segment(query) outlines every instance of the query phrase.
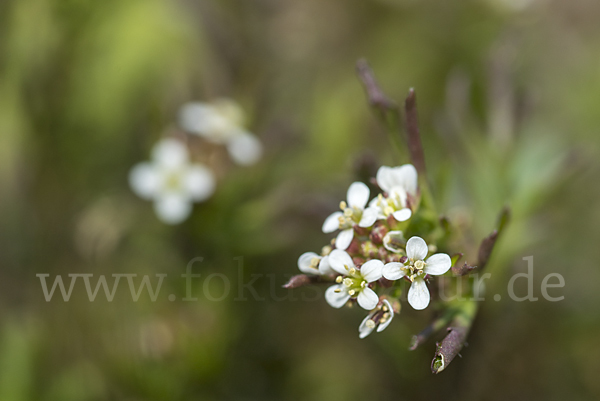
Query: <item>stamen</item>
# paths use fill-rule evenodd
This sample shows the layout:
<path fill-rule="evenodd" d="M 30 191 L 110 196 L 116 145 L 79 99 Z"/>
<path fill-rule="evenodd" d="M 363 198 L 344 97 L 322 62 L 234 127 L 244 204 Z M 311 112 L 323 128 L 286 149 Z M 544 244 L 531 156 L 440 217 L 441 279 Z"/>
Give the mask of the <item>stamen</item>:
<path fill-rule="evenodd" d="M 366 281 L 362 281 L 360 285 L 362 288 L 365 288 L 367 284 L 367 283 Z"/>
<path fill-rule="evenodd" d="M 341 291 L 341 289 L 339 288 L 337 288 L 333 291 L 336 293 L 340 293 Z"/>
<path fill-rule="evenodd" d="M 355 290 L 349 290 L 348 293 L 350 296 L 354 296 L 356 292 Z"/>
<path fill-rule="evenodd" d="M 337 282 L 335 283 L 341 283 L 343 280 L 343 276 L 337 276 L 335 281 Z"/>
<path fill-rule="evenodd" d="M 339 205 L 340 209 L 344 211 L 347 207 L 347 203 L 345 201 L 341 201 Z"/>
<path fill-rule="evenodd" d="M 349 271 L 350 276 L 351 275 L 355 275 L 357 271 L 355 268 L 351 268 Z"/>
<path fill-rule="evenodd" d="M 382 310 L 385 312 L 389 311 L 388 310 L 387 304 L 386 306 L 385 303 L 382 307 Z"/>
<path fill-rule="evenodd" d="M 367 319 L 366 325 L 368 328 L 373 329 L 374 328 L 376 324 L 373 320 L 369 319 L 368 321 Z"/>

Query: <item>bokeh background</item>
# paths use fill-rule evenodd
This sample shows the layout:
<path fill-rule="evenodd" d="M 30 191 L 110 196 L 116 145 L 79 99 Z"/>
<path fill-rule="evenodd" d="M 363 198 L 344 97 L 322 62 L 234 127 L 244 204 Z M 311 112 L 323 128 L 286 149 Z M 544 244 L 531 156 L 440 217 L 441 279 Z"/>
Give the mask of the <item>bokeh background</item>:
<path fill-rule="evenodd" d="M 600 3 L 593 0 L 202 0 L 3 0 L 0 11 L 0 401 L 171 400 L 591 400 L 600 399 L 600 290 L 600 209 L 598 181 L 600 146 Z M 489 265 L 488 294 L 504 294 L 500 302 L 484 301 L 462 356 L 436 377 L 429 372 L 436 339 L 410 353 L 409 338 L 427 323 L 433 311 L 416 313 L 406 306 L 386 331 L 359 341 L 357 327 L 364 314 L 356 309 L 338 311 L 327 306 L 315 287 L 288 292 L 279 287 L 297 270 L 296 259 L 303 251 L 317 251 L 331 239 L 320 232 L 323 219 L 336 208 L 350 183 L 383 164 L 405 163 L 391 145 L 389 134 L 369 108 L 354 69 L 357 58 L 367 57 L 387 94 L 401 102 L 410 87 L 417 89 L 427 164 L 438 209 L 463 226 L 467 258 L 474 259 L 473 245 L 493 228 L 497 212 L 508 203 L 514 216 Z M 196 205 L 191 218 L 179 226 L 166 226 L 155 217 L 151 204 L 134 196 L 126 179 L 131 166 L 147 158 L 152 145 L 175 125 L 179 107 L 187 101 L 231 97 L 248 112 L 248 127 L 265 144 L 265 157 L 253 167 L 220 166 L 217 192 L 209 201 Z M 37 274 L 58 275 L 81 273 L 109 276 L 116 273 L 168 274 L 155 303 L 145 293 L 134 303 L 123 279 L 112 303 L 101 293 L 90 303 L 80 280 L 67 303 L 57 295 L 46 303 Z M 535 256 L 534 289 L 539 302 L 513 302 L 505 294 L 509 276 L 526 269 L 522 256 Z M 220 279 L 194 281 L 195 302 L 182 302 L 186 285 L 180 277 L 193 257 L 204 257 L 194 271 L 204 276 L 219 272 L 231 280 L 230 294 L 218 303 L 208 300 L 204 290 L 216 296 L 226 289 Z M 555 272 L 564 275 L 566 286 L 550 292 L 564 301 L 544 302 L 539 291 L 544 275 Z M 516 292 L 525 293 L 527 283 L 521 279 Z M 239 286 L 254 280 L 254 292 Z"/>

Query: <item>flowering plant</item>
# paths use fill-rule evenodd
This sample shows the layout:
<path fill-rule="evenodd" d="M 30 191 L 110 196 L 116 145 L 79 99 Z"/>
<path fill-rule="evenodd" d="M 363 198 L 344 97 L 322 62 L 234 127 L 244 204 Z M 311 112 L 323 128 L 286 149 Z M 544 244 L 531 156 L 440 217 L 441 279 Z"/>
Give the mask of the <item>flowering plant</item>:
<path fill-rule="evenodd" d="M 408 303 L 416 311 L 423 311 L 433 302 L 439 315 L 427 328 L 413 338 L 410 349 L 414 349 L 421 344 L 432 334 L 446 327 L 448 332 L 443 341 L 438 343 L 432 365 L 432 371 L 439 374 L 462 349 L 477 308 L 472 293 L 478 291 L 469 275 L 474 269 L 482 270 L 489 258 L 499 232 L 507 220 L 508 210 L 503 213 L 500 228 L 484 239 L 479 248 L 477 265 L 458 265 L 463 245 L 453 235 L 452 226 L 447 218 L 438 216 L 426 179 L 424 158 L 417 123 L 415 92 L 411 90 L 405 104 L 405 115 L 408 152 L 412 163 L 395 167 L 381 166 L 369 185 L 361 182 L 353 182 L 347 191 L 346 200 L 340 202 L 340 209 L 325 219 L 321 230 L 326 234 L 339 231 L 331 243 L 323 247 L 320 253 L 306 252 L 298 258 L 298 267 L 303 274 L 292 277 L 285 287 L 293 288 L 312 283 L 331 283 L 325 294 L 326 303 L 335 308 L 357 305 L 368 313 L 359 326 L 359 338 L 365 338 L 375 330 L 379 333 L 389 326 L 394 316 L 400 313 L 404 292 Z M 395 113 L 398 118 L 402 111 L 380 91 L 368 66 L 359 61 L 358 70 L 372 106 L 383 113 Z M 455 293 L 468 296 L 450 300 L 443 299 L 432 285 L 444 275 Z M 369 199 L 373 190 L 377 190 L 376 195 Z"/>

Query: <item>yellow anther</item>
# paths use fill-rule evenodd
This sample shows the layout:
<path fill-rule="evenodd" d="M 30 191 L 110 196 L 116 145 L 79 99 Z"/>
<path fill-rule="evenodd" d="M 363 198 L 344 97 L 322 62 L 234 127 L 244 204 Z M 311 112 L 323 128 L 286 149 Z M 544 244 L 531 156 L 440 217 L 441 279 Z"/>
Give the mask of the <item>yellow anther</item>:
<path fill-rule="evenodd" d="M 344 211 L 344 216 L 348 217 L 352 217 L 353 213 L 354 213 L 352 209 L 348 208 L 347 207 Z"/>
<path fill-rule="evenodd" d="M 342 276 L 338 276 L 335 281 L 337 282 L 335 283 L 341 283 L 343 281 L 343 277 Z"/>
<path fill-rule="evenodd" d="M 320 258 L 315 257 L 311 259 L 311 263 L 310 263 L 312 267 L 316 267 L 318 266 L 320 262 Z"/>
<path fill-rule="evenodd" d="M 386 320 L 390 317 L 390 313 L 387 312 L 383 314 L 383 319 Z"/>
<path fill-rule="evenodd" d="M 366 281 L 362 281 L 360 286 L 363 288 L 365 288 L 367 284 L 367 283 Z"/>
<path fill-rule="evenodd" d="M 382 324 L 386 322 L 387 320 L 388 319 L 384 317 L 385 318 L 383 318 L 380 320 L 380 324 Z"/>
<path fill-rule="evenodd" d="M 347 203 L 345 201 L 341 201 L 339 205 L 339 206 L 341 210 L 345 210 L 347 207 Z"/>
<path fill-rule="evenodd" d="M 337 288 L 335 289 L 334 290 L 335 293 L 340 293 L 341 291 L 341 289 Z"/>
<path fill-rule="evenodd" d="M 368 321 L 367 319 L 366 325 L 368 328 L 373 329 L 375 326 L 376 325 L 374 321 L 370 319 Z"/>
<path fill-rule="evenodd" d="M 350 276 L 351 275 L 355 275 L 357 271 L 355 268 L 351 268 L 349 271 Z"/>
<path fill-rule="evenodd" d="M 354 296 L 356 292 L 355 290 L 349 290 L 348 293 L 350 296 Z"/>
<path fill-rule="evenodd" d="M 382 307 L 382 310 L 385 312 L 389 311 L 388 310 L 387 304 L 386 306 L 385 303 Z"/>
<path fill-rule="evenodd" d="M 385 215 L 390 215 L 394 213 L 394 209 L 392 207 L 388 206 L 386 206 L 383 210 Z"/>

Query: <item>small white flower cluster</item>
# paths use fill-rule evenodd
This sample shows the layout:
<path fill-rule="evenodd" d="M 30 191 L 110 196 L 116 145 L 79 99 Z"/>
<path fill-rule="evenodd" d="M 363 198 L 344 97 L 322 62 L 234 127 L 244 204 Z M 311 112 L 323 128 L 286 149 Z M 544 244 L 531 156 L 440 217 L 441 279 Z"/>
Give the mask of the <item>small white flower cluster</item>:
<path fill-rule="evenodd" d="M 325 220 L 322 229 L 325 234 L 340 230 L 332 245 L 324 247 L 321 255 L 311 252 L 304 253 L 298 260 L 298 267 L 305 275 L 320 276 L 324 281 L 334 279 L 336 283 L 326 290 L 325 299 L 332 307 L 337 308 L 356 303 L 364 309 L 370 311 L 359 327 L 359 338 L 364 338 L 376 328 L 378 332 L 386 328 L 400 308 L 398 297 L 399 279 L 405 279 L 411 283 L 408 293 L 408 302 L 416 310 L 423 310 L 429 305 L 430 296 L 426 281 L 432 276 L 445 274 L 451 267 L 451 259 L 448 254 L 438 253 L 427 258 L 429 247 L 420 236 L 412 236 L 408 241 L 404 240 L 404 232 L 412 232 L 416 229 L 411 226 L 411 221 L 417 212 L 419 204 L 419 194 L 416 169 L 409 164 L 394 168 L 383 166 L 377 172 L 376 181 L 382 192 L 369 201 L 370 191 L 365 183 L 355 182 L 349 187 L 346 200 L 340 203 L 340 211 L 334 213 Z"/>
<path fill-rule="evenodd" d="M 156 214 L 160 220 L 167 224 L 177 224 L 183 222 L 190 215 L 193 203 L 206 200 L 214 193 L 216 185 L 215 176 L 208 166 L 191 160 L 191 156 L 185 143 L 178 139 L 169 137 L 160 140 L 154 145 L 150 162 L 139 163 L 130 170 L 129 182 L 133 192 L 143 199 L 153 201 Z M 262 145 L 256 137 L 241 128 L 243 113 L 239 106 L 231 100 L 223 99 L 212 103 L 190 103 L 183 106 L 180 113 L 180 121 L 182 129 L 191 134 L 197 135 L 210 142 L 226 145 L 232 160 L 241 165 L 250 165 L 256 163 L 262 155 Z"/>
<path fill-rule="evenodd" d="M 243 128 L 244 114 L 238 104 L 229 99 L 220 99 L 210 103 L 194 102 L 185 104 L 180 111 L 180 125 L 186 132 L 197 135 L 212 143 L 225 145 L 232 160 L 239 165 L 246 166 L 254 164 L 261 158 L 263 151 L 261 142 L 252 134 Z"/>

